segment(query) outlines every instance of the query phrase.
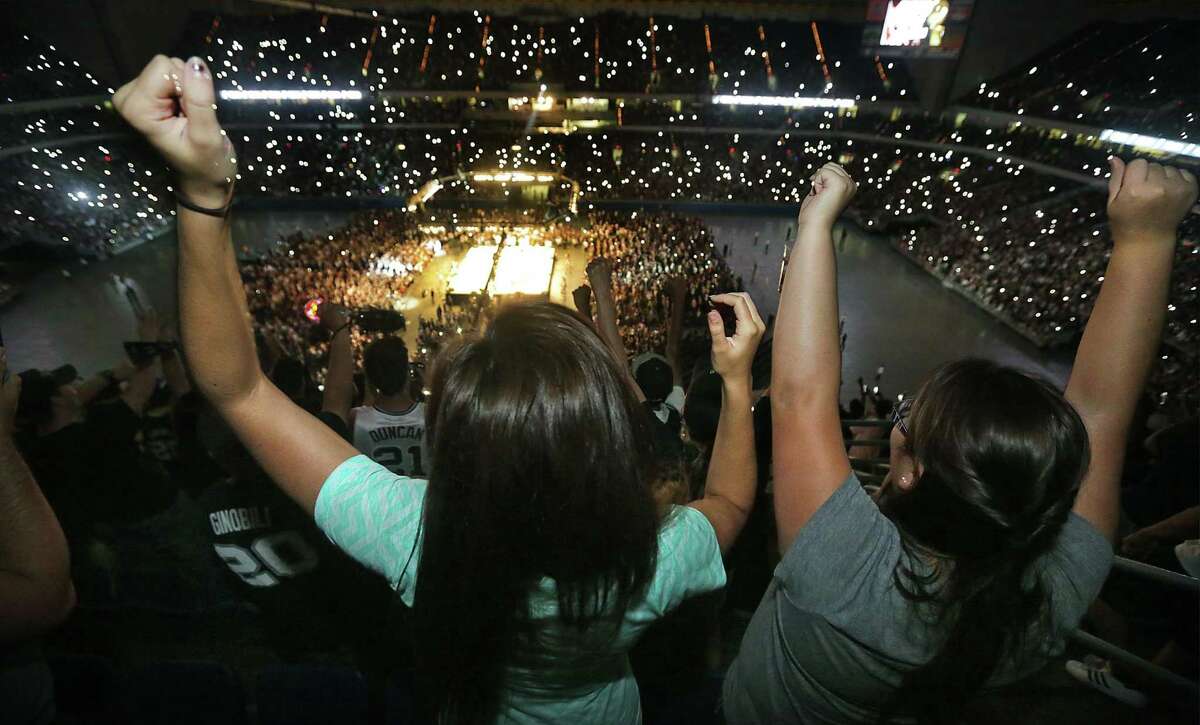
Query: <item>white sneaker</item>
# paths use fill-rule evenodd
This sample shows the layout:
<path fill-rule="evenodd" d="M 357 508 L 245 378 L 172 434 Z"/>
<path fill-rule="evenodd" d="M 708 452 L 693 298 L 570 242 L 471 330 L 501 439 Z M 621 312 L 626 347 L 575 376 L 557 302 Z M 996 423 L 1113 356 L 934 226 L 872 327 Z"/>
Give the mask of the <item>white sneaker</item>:
<path fill-rule="evenodd" d="M 1076 660 L 1068 660 L 1065 666 L 1067 672 L 1075 679 L 1131 707 L 1140 708 L 1147 704 L 1147 697 L 1141 692 L 1127 687 L 1122 683 L 1108 670 L 1089 666 Z"/>
<path fill-rule="evenodd" d="M 1183 542 L 1177 545 L 1174 550 L 1177 557 L 1181 565 L 1190 576 L 1200 578 L 1200 539 L 1194 539 Z"/>

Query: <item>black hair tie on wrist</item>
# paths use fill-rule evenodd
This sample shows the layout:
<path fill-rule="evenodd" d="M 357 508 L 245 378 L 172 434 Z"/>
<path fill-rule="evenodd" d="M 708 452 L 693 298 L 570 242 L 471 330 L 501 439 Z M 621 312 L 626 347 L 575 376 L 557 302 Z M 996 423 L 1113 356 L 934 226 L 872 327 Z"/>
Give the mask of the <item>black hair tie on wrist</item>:
<path fill-rule="evenodd" d="M 183 207 L 191 211 L 202 214 L 219 218 L 226 218 L 232 205 L 232 193 L 224 206 L 219 208 L 208 208 L 199 206 L 185 198 L 183 195 L 176 191 L 174 195 L 178 204 Z"/>

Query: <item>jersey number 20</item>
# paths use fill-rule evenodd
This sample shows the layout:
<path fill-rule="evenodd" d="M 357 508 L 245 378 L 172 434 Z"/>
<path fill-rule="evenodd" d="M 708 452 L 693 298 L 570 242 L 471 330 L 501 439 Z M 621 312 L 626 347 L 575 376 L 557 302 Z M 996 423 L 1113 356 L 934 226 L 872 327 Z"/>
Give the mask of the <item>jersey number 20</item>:
<path fill-rule="evenodd" d="M 318 565 L 319 559 L 315 551 L 293 530 L 256 538 L 248 548 L 226 543 L 213 544 L 216 552 L 232 571 L 250 585 L 258 587 L 268 587 L 277 585 L 280 578 L 294 577 L 312 570 Z"/>

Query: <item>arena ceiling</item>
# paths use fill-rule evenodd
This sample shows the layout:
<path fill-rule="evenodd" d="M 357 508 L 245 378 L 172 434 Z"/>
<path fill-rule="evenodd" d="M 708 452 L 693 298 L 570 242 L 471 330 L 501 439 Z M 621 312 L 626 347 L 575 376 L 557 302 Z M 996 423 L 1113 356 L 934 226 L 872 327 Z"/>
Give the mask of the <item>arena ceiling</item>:
<path fill-rule="evenodd" d="M 134 75 L 154 53 L 171 52 L 195 13 L 262 14 L 297 12 L 314 12 L 368 16 L 373 13 L 415 16 L 423 11 L 487 9 L 496 13 L 548 18 L 616 11 L 686 15 L 750 16 L 759 19 L 794 18 L 855 23 L 864 21 L 868 0 L 489 0 L 173 0 L 164 3 L 135 0 L 42 0 L 35 3 L 0 3 L 0 26 L 33 34 L 45 42 L 71 48 L 72 55 L 99 78 L 114 86 Z M 977 0 L 967 49 L 954 70 L 935 61 L 918 70 L 918 97 L 936 107 L 940 98 L 959 95 L 967 88 L 996 75 L 1089 22 L 1102 19 L 1130 21 L 1159 17 L 1200 18 L 1200 3 L 1195 0 L 1055 0 L 1053 13 L 1034 0 Z"/>
<path fill-rule="evenodd" d="M 484 2 L 465 0 L 445 0 L 435 3 L 424 0 L 377 0 L 367 3 L 356 0 L 326 0 L 316 3 L 299 0 L 243 0 L 248 4 L 311 9 L 314 4 L 343 10 L 362 11 L 366 6 L 379 12 L 409 13 L 421 10 L 462 11 L 485 9 L 496 13 L 532 17 L 540 15 L 587 15 L 613 11 L 643 14 L 666 13 L 679 16 L 692 17 L 704 15 L 743 16 L 758 18 L 797 18 L 823 20 L 861 21 L 866 12 L 867 0 L 696 0 L 493 0 Z"/>

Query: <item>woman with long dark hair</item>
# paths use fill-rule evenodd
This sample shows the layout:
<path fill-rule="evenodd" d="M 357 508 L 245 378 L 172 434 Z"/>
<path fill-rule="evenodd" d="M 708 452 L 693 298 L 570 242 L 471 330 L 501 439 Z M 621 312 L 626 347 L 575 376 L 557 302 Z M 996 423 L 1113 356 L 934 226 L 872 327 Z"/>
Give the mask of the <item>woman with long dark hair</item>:
<path fill-rule="evenodd" d="M 1028 676 L 1058 652 L 1098 592 L 1109 570 L 1126 433 L 1161 337 L 1178 224 L 1197 198 L 1196 178 L 1188 172 L 1145 162 L 1113 159 L 1107 204 L 1114 249 L 1064 395 L 1040 379 L 982 360 L 966 360 L 942 366 L 894 414 L 890 471 L 876 500 L 868 497 L 849 467 L 838 418 L 840 362 L 835 258 L 830 230 L 857 187 L 840 165 L 827 164 L 816 172 L 802 210 L 773 340 L 774 505 L 782 560 L 725 681 L 724 711 L 730 723 L 953 722 L 976 693 Z"/>
<path fill-rule="evenodd" d="M 713 365 L 723 378 L 725 400 L 705 496 L 687 507 L 657 508 L 647 476 L 650 460 L 645 416 L 620 365 L 593 329 L 574 313 L 550 303 L 513 304 L 501 309 L 485 332 L 450 346 L 434 365 L 427 419 L 432 455 L 429 482 L 398 477 L 364 456 L 288 399 L 260 373 L 230 236 L 227 212 L 237 163 L 216 118 L 212 78 L 204 61 L 158 57 L 113 96 L 118 111 L 158 149 L 177 172 L 180 312 L 185 352 L 197 384 L 276 483 L 316 518 L 322 529 L 349 554 L 387 577 L 405 603 L 414 606 L 418 695 L 439 722 L 634 722 L 640 719 L 639 695 L 626 654 L 644 629 L 689 596 L 718 589 L 725 581 L 721 555 L 735 540 L 753 504 L 755 465 L 750 399 L 750 364 L 765 325 L 745 294 L 717 295 L 713 301 L 733 306 L 737 332 L 728 337 L 719 313 L 709 314 Z"/>

